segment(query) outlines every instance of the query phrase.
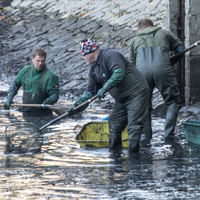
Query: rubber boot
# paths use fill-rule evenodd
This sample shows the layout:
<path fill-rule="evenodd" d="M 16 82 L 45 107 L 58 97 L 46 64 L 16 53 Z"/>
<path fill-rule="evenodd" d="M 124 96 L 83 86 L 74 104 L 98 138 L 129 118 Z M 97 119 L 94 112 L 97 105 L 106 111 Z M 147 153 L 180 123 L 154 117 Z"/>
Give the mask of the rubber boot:
<path fill-rule="evenodd" d="M 139 152 L 140 146 L 140 139 L 136 139 L 131 136 L 129 136 L 128 151 L 130 153 L 132 153 Z"/>
<path fill-rule="evenodd" d="M 178 112 L 180 108 L 180 106 L 175 103 L 174 103 L 169 106 L 167 106 L 166 113 L 166 120 L 165 127 L 164 140 L 168 140 L 169 138 L 169 140 L 174 138 L 174 132 L 177 120 Z"/>
<path fill-rule="evenodd" d="M 111 132 L 109 136 L 109 149 L 112 150 L 117 150 L 121 149 L 122 145 L 121 133 L 113 133 Z"/>
<path fill-rule="evenodd" d="M 149 143 L 152 138 L 152 128 L 151 115 L 151 111 L 148 111 L 146 122 L 144 129 L 143 127 L 143 132 L 145 135 L 145 140 L 149 141 Z"/>

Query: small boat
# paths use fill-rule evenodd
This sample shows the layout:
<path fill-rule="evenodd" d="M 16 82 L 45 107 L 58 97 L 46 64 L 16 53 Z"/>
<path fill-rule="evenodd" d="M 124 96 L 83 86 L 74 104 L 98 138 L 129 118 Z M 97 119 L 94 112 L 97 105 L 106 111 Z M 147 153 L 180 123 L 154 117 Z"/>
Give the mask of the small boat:
<path fill-rule="evenodd" d="M 108 121 L 96 121 L 94 122 L 90 122 L 84 125 L 78 134 L 77 133 L 76 139 L 79 143 L 81 147 L 87 146 L 102 147 L 109 147 L 109 128 Z M 122 147 L 128 147 L 128 140 L 129 138 L 127 126 L 124 131 L 122 133 Z"/>
<path fill-rule="evenodd" d="M 200 121 L 194 121 L 190 122 L 182 122 L 182 124 L 184 128 L 185 135 L 188 142 L 191 142 L 196 144 L 200 144 Z"/>

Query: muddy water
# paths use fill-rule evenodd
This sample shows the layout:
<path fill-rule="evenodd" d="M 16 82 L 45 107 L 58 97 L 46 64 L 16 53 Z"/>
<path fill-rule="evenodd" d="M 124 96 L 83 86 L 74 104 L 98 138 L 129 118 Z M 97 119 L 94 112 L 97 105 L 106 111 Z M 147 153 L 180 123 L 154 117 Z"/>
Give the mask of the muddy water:
<path fill-rule="evenodd" d="M 163 134 L 164 119 L 156 118 L 153 119 L 154 134 L 150 146 L 142 142 L 140 153 L 129 155 L 126 148 L 119 151 L 111 152 L 106 148 L 85 147 L 81 149 L 75 138 L 76 135 L 79 130 L 74 128 L 78 123 L 79 127 L 91 120 L 101 120 L 106 116 L 100 111 L 89 110 L 83 114 L 83 118 L 76 119 L 70 118 L 66 118 L 44 130 L 43 134 L 44 140 L 41 153 L 35 154 L 4 154 L 5 147 L 4 136 L 5 125 L 15 122 L 26 121 L 31 122 L 40 127 L 53 119 L 56 115 L 48 117 L 38 116 L 27 116 L 16 110 L 6 111 L 2 109 L 0 112 L 0 134 L 1 138 L 0 145 L 0 199 L 66 199 L 166 199 L 200 199 L 200 151 L 198 147 L 187 144 L 183 133 L 177 136 L 178 142 L 172 145 L 167 145 L 162 142 Z"/>

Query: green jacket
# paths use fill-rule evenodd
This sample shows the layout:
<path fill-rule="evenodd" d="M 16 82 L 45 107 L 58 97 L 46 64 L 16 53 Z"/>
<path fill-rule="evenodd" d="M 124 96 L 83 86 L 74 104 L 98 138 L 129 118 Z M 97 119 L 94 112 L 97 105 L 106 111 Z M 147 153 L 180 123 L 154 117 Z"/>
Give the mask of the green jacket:
<path fill-rule="evenodd" d="M 146 64 L 146 65 L 150 64 L 155 66 L 158 62 L 160 65 L 167 64 L 170 62 L 169 55 L 169 51 L 175 51 L 175 55 L 184 49 L 184 44 L 173 34 L 170 31 L 162 29 L 161 27 L 148 27 L 138 32 L 137 32 L 136 36 L 133 39 L 131 43 L 129 54 L 129 59 L 131 63 L 137 66 L 138 65 L 142 64 L 142 65 Z M 180 56 L 179 59 L 181 58 Z M 176 62 L 178 61 L 177 59 Z"/>
<path fill-rule="evenodd" d="M 15 78 L 16 83 L 20 86 L 22 86 L 24 82 L 26 75 L 30 67 L 32 67 L 32 68 L 28 77 L 26 81 L 25 87 L 25 91 L 29 93 L 38 93 L 38 86 L 43 74 L 43 73 L 47 67 L 46 68 L 46 64 L 41 71 L 36 71 L 32 65 L 28 65 L 30 66 L 25 66 L 18 74 Z M 49 69 L 46 74 L 43 82 L 41 91 L 43 94 L 47 94 L 49 96 L 52 94 L 58 94 L 59 92 L 59 80 L 57 76 L 53 71 Z"/>

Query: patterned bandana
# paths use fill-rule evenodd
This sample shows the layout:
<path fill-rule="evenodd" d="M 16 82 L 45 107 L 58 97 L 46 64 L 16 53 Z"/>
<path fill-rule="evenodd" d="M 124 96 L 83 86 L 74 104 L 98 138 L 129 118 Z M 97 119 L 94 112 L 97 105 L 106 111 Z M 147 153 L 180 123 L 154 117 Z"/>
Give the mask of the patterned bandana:
<path fill-rule="evenodd" d="M 100 47 L 98 47 L 98 46 L 89 39 L 84 39 L 86 40 L 81 41 L 80 48 L 80 52 L 82 56 L 84 56 L 93 52 Z"/>

